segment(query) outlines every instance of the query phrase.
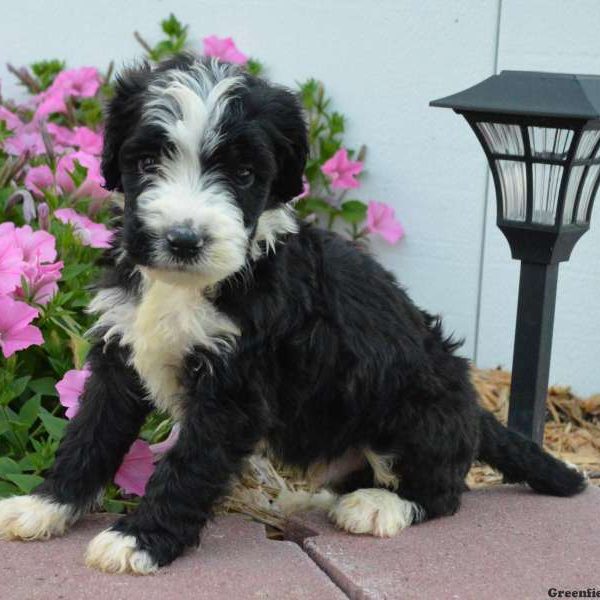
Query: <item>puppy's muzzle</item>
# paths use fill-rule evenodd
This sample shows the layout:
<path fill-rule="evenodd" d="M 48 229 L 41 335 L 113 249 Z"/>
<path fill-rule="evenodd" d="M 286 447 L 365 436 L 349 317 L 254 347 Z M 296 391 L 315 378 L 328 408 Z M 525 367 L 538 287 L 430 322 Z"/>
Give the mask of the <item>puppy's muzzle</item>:
<path fill-rule="evenodd" d="M 169 250 L 174 256 L 180 259 L 188 260 L 196 258 L 200 253 L 207 242 L 207 236 L 187 226 L 177 226 L 168 230 L 165 235 Z"/>

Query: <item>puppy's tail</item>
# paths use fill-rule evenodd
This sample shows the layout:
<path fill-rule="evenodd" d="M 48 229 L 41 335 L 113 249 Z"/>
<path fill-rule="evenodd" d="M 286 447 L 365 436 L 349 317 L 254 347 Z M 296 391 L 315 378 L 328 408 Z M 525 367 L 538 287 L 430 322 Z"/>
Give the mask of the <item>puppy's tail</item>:
<path fill-rule="evenodd" d="M 481 434 L 478 458 L 501 472 L 508 483 L 526 483 L 537 492 L 557 496 L 571 496 L 583 491 L 587 484 L 586 477 L 550 455 L 533 442 L 519 433 L 506 429 L 490 412 L 480 409 L 480 426 Z"/>

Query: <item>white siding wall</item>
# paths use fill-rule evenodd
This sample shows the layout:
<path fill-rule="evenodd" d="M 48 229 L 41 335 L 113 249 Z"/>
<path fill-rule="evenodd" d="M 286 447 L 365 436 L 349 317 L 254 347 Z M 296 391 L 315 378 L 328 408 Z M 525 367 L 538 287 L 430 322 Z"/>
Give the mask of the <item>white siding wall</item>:
<path fill-rule="evenodd" d="M 17 65 L 48 57 L 65 58 L 70 66 L 89 64 L 104 65 L 114 58 L 118 67 L 141 53 L 131 34 L 135 28 L 150 40 L 158 35 L 157 22 L 171 11 L 190 26 L 199 48 L 203 35 L 232 35 L 242 50 L 264 61 L 272 78 L 287 84 L 313 76 L 325 82 L 339 110 L 349 115 L 348 144 L 368 144 L 368 176 L 364 179 L 363 198 L 392 202 L 409 235 L 396 248 L 376 243 L 377 253 L 407 287 L 418 303 L 445 316 L 447 327 L 467 339 L 464 352 L 483 366 L 510 366 L 519 265 L 511 261 L 508 246 L 494 225 L 493 191 L 487 193 L 487 170 L 481 149 L 465 122 L 451 112 L 427 107 L 429 100 L 461 90 L 494 72 L 495 67 L 600 73 L 599 0 L 502 0 L 302 0 L 145 0 L 86 2 L 79 0 L 21 0 L 4 4 L 0 22 L 1 58 Z M 600 208 L 596 210 L 592 230 L 578 243 L 571 262 L 561 266 L 551 381 L 569 383 L 582 394 L 600 391 L 600 373 L 597 367 L 600 343 Z M 4 96 L 18 96 L 19 92 L 2 64 L 0 71 Z"/>

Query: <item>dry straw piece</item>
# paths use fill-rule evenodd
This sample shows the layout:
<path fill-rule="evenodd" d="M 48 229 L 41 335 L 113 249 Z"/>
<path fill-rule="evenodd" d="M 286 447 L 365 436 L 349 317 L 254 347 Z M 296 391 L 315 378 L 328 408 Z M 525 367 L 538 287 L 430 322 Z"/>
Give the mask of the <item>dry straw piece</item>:
<path fill-rule="evenodd" d="M 561 459 L 576 465 L 579 470 L 587 472 L 591 484 L 600 485 L 600 394 L 584 399 L 574 396 L 568 387 L 554 386 L 549 389 L 547 401 L 548 413 L 545 426 L 544 445 L 546 450 Z M 249 461 L 247 469 L 221 507 L 221 511 L 241 513 L 277 529 L 284 529 L 285 516 L 278 507 L 276 499 L 282 491 L 310 490 L 308 483 L 299 473 L 287 470 L 266 457 L 256 456 Z M 507 420 L 511 373 L 501 370 L 486 370 L 472 369 L 472 380 L 478 392 L 481 405 L 495 414 L 498 419 L 505 424 Z M 488 465 L 474 464 L 467 477 L 467 484 L 472 489 L 502 484 L 502 476 Z"/>

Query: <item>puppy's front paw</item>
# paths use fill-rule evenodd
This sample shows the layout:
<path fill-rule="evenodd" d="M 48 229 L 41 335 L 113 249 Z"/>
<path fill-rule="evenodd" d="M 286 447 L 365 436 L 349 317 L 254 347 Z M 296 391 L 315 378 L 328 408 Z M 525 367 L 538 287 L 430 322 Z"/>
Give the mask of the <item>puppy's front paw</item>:
<path fill-rule="evenodd" d="M 54 502 L 41 496 L 31 495 L 17 496 L 0 500 L 0 539 L 42 540 L 55 536 L 63 535 L 68 527 L 75 519 L 75 512 L 71 506 Z"/>
<path fill-rule="evenodd" d="M 340 528 L 355 534 L 369 534 L 379 537 L 390 537 L 422 518 L 422 509 L 416 504 L 400 497 L 395 493 L 382 489 L 360 489 L 342 496 L 329 512 L 330 519 Z"/>
<path fill-rule="evenodd" d="M 138 548 L 136 538 L 131 535 L 124 534 L 114 530 L 106 529 L 99 534 L 88 544 L 85 560 L 87 566 L 109 573 L 127 573 L 139 575 L 146 575 L 158 571 L 158 565 L 148 552 Z"/>

